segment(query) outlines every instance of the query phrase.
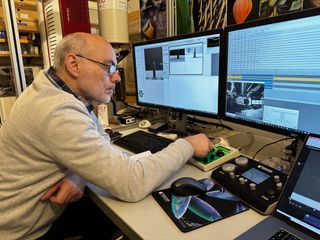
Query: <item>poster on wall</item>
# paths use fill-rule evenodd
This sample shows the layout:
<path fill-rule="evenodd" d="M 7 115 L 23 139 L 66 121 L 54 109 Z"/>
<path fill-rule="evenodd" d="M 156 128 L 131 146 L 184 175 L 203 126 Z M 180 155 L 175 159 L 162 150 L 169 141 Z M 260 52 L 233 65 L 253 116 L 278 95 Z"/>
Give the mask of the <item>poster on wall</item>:
<path fill-rule="evenodd" d="M 307 9 L 311 8 L 320 7 L 320 0 L 303 0 L 303 9 Z"/>
<path fill-rule="evenodd" d="M 227 0 L 220 1 L 206 0 L 177 0 L 176 3 L 177 29 L 177 35 L 184 34 L 192 32 L 196 32 L 214 29 L 221 28 L 225 26 L 226 21 L 225 14 L 226 16 Z"/>
<path fill-rule="evenodd" d="M 271 1 L 267 0 L 229 0 L 228 3 L 228 15 L 227 20 L 228 18 L 227 25 L 240 24 L 246 22 L 264 18 L 271 17 L 295 11 L 299 11 L 302 10 L 303 0 L 275 0 Z"/>
<path fill-rule="evenodd" d="M 139 0 L 130 0 L 132 1 L 128 1 L 128 24 L 129 42 L 132 43 L 133 43 L 141 41 L 141 37 L 140 30 L 141 32 L 140 25 L 140 13 Z"/>
<path fill-rule="evenodd" d="M 225 17 L 226 13 L 227 1 L 225 0 L 221 1 L 205 0 L 193 0 L 192 10 L 193 16 L 194 28 L 195 32 L 221 28 L 225 26 Z"/>
<path fill-rule="evenodd" d="M 167 17 L 166 4 L 166 0 L 140 0 L 140 14 L 141 32 L 141 36 L 143 40 L 148 40 L 166 37 L 167 35 Z"/>

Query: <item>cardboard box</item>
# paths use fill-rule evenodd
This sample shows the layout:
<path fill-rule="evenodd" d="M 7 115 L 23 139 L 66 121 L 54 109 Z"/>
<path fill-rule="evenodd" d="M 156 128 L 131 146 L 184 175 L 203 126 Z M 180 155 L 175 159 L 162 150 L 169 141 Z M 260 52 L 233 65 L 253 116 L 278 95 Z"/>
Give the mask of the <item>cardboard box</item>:
<path fill-rule="evenodd" d="M 18 29 L 19 31 L 23 31 L 38 32 L 39 30 L 38 22 L 24 21 L 19 20 L 17 21 Z"/>
<path fill-rule="evenodd" d="M 16 11 L 16 15 L 18 20 L 27 21 L 31 21 L 35 22 L 38 21 L 38 12 L 35 10 L 29 10 L 17 8 Z"/>
<path fill-rule="evenodd" d="M 14 0 L 16 8 L 24 9 L 28 9 L 37 11 L 37 0 Z"/>
<path fill-rule="evenodd" d="M 4 15 L 4 11 L 2 6 L 0 6 L 0 18 L 5 18 Z"/>
<path fill-rule="evenodd" d="M 0 18 L 0 30 L 4 31 L 3 30 L 5 31 L 6 30 L 5 27 L 5 19 L 4 18 Z"/>

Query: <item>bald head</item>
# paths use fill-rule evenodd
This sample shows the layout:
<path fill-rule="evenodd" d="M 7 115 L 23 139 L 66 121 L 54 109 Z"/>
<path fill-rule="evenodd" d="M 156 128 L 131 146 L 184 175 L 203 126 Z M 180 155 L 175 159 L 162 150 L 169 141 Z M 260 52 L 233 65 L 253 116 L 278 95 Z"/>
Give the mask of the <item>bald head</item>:
<path fill-rule="evenodd" d="M 79 33 L 73 33 L 66 36 L 60 41 L 55 50 L 53 67 L 57 70 L 63 66 L 65 59 L 66 55 L 69 53 L 73 53 L 82 55 L 86 55 L 88 52 L 97 51 L 97 46 L 107 46 L 108 48 L 112 48 L 112 47 L 109 42 L 102 37 L 101 36 L 87 33 L 77 32 Z"/>

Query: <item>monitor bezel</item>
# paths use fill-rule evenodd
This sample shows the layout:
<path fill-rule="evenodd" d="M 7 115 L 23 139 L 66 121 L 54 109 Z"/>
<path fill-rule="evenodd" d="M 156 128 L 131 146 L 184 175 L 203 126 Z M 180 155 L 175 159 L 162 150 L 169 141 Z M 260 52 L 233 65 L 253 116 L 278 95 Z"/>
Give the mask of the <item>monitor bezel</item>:
<path fill-rule="evenodd" d="M 224 58 L 225 62 L 223 64 L 224 68 L 223 70 L 224 80 L 221 85 L 223 89 L 221 91 L 223 95 L 221 102 L 223 103 L 222 110 L 222 118 L 223 120 L 247 126 L 262 130 L 271 132 L 287 136 L 292 136 L 304 139 L 308 132 L 295 129 L 280 127 L 282 126 L 270 125 L 258 122 L 250 121 L 246 119 L 240 118 L 231 117 L 226 115 L 226 96 L 227 82 L 228 60 L 228 40 L 229 32 L 244 29 L 265 25 L 282 22 L 309 17 L 313 16 L 320 15 L 320 8 L 316 8 L 298 12 L 293 12 L 273 17 L 256 20 L 257 21 L 246 22 L 242 24 L 235 25 L 231 25 L 225 28 L 224 38 L 226 43 L 224 43 L 225 49 Z"/>
<path fill-rule="evenodd" d="M 194 115 L 208 117 L 216 119 L 221 119 L 222 115 L 222 105 L 223 95 L 221 89 L 223 79 L 223 75 L 222 77 L 224 67 L 222 66 L 225 61 L 223 58 L 225 54 L 224 53 L 225 50 L 224 45 L 225 42 L 223 29 L 219 28 L 221 29 L 217 29 L 199 32 L 180 35 L 162 38 L 153 40 L 138 42 L 132 44 L 132 48 L 133 64 L 135 80 L 135 87 L 136 101 L 137 105 L 147 107 L 153 108 L 162 109 L 179 113 Z M 195 109 L 186 109 L 175 107 L 170 106 L 153 104 L 140 101 L 138 97 L 137 68 L 135 58 L 135 47 L 154 44 L 168 41 L 172 41 L 191 38 L 200 37 L 208 35 L 212 35 L 214 34 L 220 34 L 219 64 L 218 97 L 218 106 L 217 113 L 212 113 L 194 110 Z"/>

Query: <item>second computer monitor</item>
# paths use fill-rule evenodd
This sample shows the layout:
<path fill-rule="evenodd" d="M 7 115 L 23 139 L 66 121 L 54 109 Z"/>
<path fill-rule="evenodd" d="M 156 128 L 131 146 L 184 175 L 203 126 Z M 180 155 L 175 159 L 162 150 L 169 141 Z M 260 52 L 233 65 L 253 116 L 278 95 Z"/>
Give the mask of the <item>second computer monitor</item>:
<path fill-rule="evenodd" d="M 197 115 L 205 115 L 218 118 L 220 115 L 219 107 L 220 67 L 220 59 L 222 31 L 217 30 L 166 38 L 158 40 L 133 44 L 133 49 L 134 67 L 136 80 L 137 102 L 139 105 L 170 109 Z"/>
<path fill-rule="evenodd" d="M 309 11 L 284 16 L 227 28 L 226 36 L 228 53 L 227 62 L 227 75 L 225 119 L 260 128 L 285 134 L 293 134 L 320 133 L 320 26 L 320 9 Z"/>

